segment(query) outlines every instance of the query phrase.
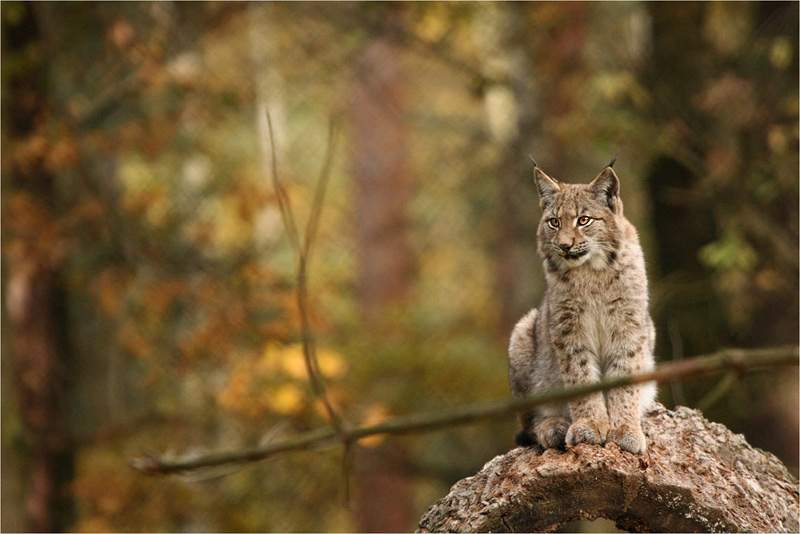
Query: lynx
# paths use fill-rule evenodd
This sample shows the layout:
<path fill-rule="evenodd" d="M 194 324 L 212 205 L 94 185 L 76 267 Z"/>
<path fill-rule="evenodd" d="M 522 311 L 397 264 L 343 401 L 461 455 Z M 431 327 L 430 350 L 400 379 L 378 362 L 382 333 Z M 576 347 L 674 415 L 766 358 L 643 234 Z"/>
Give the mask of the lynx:
<path fill-rule="evenodd" d="M 565 184 L 546 175 L 534 161 L 534 175 L 539 194 L 542 214 L 537 233 L 538 253 L 542 257 L 547 287 L 539 309 L 532 310 L 519 321 L 512 332 L 509 349 L 509 380 L 513 396 L 527 396 L 554 388 L 584 385 L 606 378 L 639 373 L 652 369 L 655 332 L 648 310 L 648 288 L 643 255 L 635 228 L 623 215 L 623 206 L 619 194 L 619 181 L 611 162 L 590 184 Z M 564 403 L 541 406 L 518 414 L 520 428 L 515 439 L 520 446 L 539 444 L 544 448 L 562 448 L 566 445 L 616 443 L 622 450 L 641 454 L 647 449 L 640 418 L 653 402 L 656 391 L 653 383 L 592 394 Z"/>

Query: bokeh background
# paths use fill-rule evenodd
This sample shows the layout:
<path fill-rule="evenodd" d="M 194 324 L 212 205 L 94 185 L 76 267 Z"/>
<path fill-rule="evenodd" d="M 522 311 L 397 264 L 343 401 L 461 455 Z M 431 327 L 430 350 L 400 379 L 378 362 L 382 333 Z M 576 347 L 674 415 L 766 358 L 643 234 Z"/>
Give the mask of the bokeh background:
<path fill-rule="evenodd" d="M 176 457 L 255 446 L 329 424 L 305 374 L 295 293 L 297 259 L 281 220 L 270 169 L 277 168 L 301 232 L 307 224 L 333 121 L 337 132 L 329 184 L 308 268 L 310 317 L 331 402 L 352 425 L 508 396 L 505 353 L 510 327 L 542 296 L 543 278 L 534 240 L 539 214 L 529 154 L 555 179 L 587 183 L 616 155 L 626 214 L 639 229 L 648 264 L 659 362 L 687 358 L 727 347 L 764 347 L 798 343 L 798 4 L 794 2 L 269 3 L 189 2 L 94 3 L 2 2 L 2 529 L 60 531 L 413 531 L 421 514 L 457 481 L 513 446 L 514 418 L 402 437 L 361 441 L 345 461 L 341 447 L 291 453 L 264 462 L 179 477 L 147 477 L 130 468 L 130 459 L 148 454 Z M 796 475 L 798 463 L 798 376 L 794 368 L 787 372 L 695 381 L 661 387 L 662 403 L 694 406 L 782 459 Z M 265 109 L 273 122 L 274 159 L 264 121 Z"/>

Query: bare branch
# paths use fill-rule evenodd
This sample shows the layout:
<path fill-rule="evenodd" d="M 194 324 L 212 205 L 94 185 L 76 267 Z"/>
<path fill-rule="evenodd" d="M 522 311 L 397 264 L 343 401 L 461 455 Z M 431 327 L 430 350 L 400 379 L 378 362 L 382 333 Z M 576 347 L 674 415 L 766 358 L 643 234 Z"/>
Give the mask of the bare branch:
<path fill-rule="evenodd" d="M 259 461 L 281 453 L 318 447 L 322 448 L 342 444 L 346 445 L 366 437 L 376 435 L 397 435 L 435 431 L 454 426 L 468 424 L 510 415 L 521 409 L 559 401 L 564 401 L 591 393 L 652 381 L 660 383 L 676 380 L 689 380 L 733 371 L 740 375 L 754 371 L 787 366 L 797 366 L 799 353 L 797 345 L 762 349 L 727 349 L 713 354 L 662 365 L 652 372 L 609 380 L 595 384 L 574 388 L 560 389 L 521 399 L 507 398 L 440 411 L 393 418 L 382 423 L 348 430 L 344 436 L 330 429 L 319 429 L 292 439 L 248 450 L 214 454 L 186 459 L 173 460 L 154 458 L 137 459 L 131 462 L 133 467 L 147 474 L 169 474 L 231 463 L 242 463 Z"/>
<path fill-rule="evenodd" d="M 315 237 L 331 170 L 336 137 L 335 132 L 335 123 L 331 121 L 329 129 L 328 147 L 324 164 L 318 181 L 304 240 L 303 246 L 299 249 L 297 277 L 297 300 L 301 323 L 301 333 L 304 358 L 308 375 L 315 393 L 321 400 L 332 424 L 339 434 L 346 440 L 346 432 L 343 422 L 331 403 L 319 366 L 316 350 L 316 345 L 312 332 L 308 310 L 307 268 L 311 246 Z"/>
<path fill-rule="evenodd" d="M 150 456 L 133 459 L 130 466 L 148 475 L 183 473 L 195 470 L 228 465 L 249 463 L 263 460 L 287 452 L 305 450 L 326 445 L 326 441 L 333 443 L 337 433 L 329 427 L 308 432 L 296 438 L 249 449 L 227 452 L 215 453 L 172 461 L 167 459 Z"/>
<path fill-rule="evenodd" d="M 303 255 L 307 260 L 310 255 L 311 246 L 315 238 L 319 225 L 320 216 L 322 211 L 323 203 L 331 173 L 337 138 L 337 133 L 338 121 L 334 118 L 329 125 L 328 138 L 325 158 L 324 163 L 317 181 L 317 186 L 312 204 L 312 208 L 306 228 L 303 250 Z"/>
<path fill-rule="evenodd" d="M 261 151 L 264 156 L 267 152 L 266 144 L 268 144 L 271 157 L 271 176 L 272 182 L 276 195 L 283 224 L 291 244 L 298 252 L 298 254 L 302 253 L 301 243 L 294 216 L 291 209 L 291 205 L 287 194 L 279 177 L 277 162 L 277 155 L 275 146 L 274 135 L 271 117 L 265 105 L 263 106 L 259 118 L 259 123 L 264 146 Z"/>
<path fill-rule="evenodd" d="M 291 206 L 290 200 L 279 178 L 273 128 L 269 111 L 264 106 L 261 118 L 262 135 L 268 133 L 272 164 L 271 169 L 272 182 L 276 193 L 283 224 L 290 241 L 298 256 L 296 295 L 301 324 L 301 336 L 305 365 L 309 379 L 315 394 L 322 402 L 334 428 L 345 442 L 347 434 L 341 419 L 331 403 L 319 368 L 314 338 L 312 332 L 308 310 L 307 267 L 309 253 L 316 233 L 332 166 L 335 143 L 335 122 L 331 122 L 329 129 L 328 147 L 320 176 L 318 180 L 311 213 L 302 244 Z"/>
<path fill-rule="evenodd" d="M 698 410 L 705 411 L 712 407 L 726 395 L 729 391 L 738 381 L 740 377 L 736 371 L 730 371 L 717 383 L 713 389 L 709 392 L 700 400 L 695 405 Z"/>

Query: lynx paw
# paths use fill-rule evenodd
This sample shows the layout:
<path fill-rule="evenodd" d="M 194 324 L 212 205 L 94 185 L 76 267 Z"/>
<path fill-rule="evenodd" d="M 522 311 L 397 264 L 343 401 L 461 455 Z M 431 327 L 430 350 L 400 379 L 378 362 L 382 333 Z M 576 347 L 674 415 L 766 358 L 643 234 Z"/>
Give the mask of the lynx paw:
<path fill-rule="evenodd" d="M 592 419 L 583 418 L 577 420 L 570 426 L 566 435 L 566 443 L 569 445 L 576 445 L 581 443 L 596 444 L 601 444 L 605 442 L 609 427 L 608 422 Z"/>
<path fill-rule="evenodd" d="M 569 422 L 566 418 L 560 417 L 552 417 L 543 420 L 538 426 L 536 430 L 537 439 L 540 445 L 545 449 L 552 448 L 564 448 L 566 437 L 569 426 Z"/>
<path fill-rule="evenodd" d="M 640 428 L 635 428 L 627 424 L 622 424 L 608 431 L 607 440 L 615 443 L 623 450 L 636 454 L 640 454 L 646 452 L 646 442 L 645 437 Z"/>
<path fill-rule="evenodd" d="M 523 430 L 518 430 L 515 436 L 515 442 L 517 446 L 522 447 L 529 447 L 535 445 L 536 441 L 526 432 Z"/>

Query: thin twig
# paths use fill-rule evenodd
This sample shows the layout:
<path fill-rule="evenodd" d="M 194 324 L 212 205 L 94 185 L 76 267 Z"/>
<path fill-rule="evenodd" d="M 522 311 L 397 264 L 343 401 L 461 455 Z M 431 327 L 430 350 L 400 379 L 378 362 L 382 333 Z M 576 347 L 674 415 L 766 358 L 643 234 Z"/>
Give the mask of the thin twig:
<path fill-rule="evenodd" d="M 264 105 L 259 116 L 262 138 L 267 138 L 269 151 L 267 153 L 267 147 L 262 147 L 262 154 L 271 153 L 271 179 L 273 187 L 275 191 L 283 224 L 291 245 L 298 253 L 302 252 L 301 244 L 299 236 L 288 195 L 283 186 L 278 174 L 277 155 L 275 144 L 273 128 L 271 116 Z"/>
<path fill-rule="evenodd" d="M 714 388 L 695 404 L 696 408 L 704 412 L 712 407 L 720 401 L 738 381 L 740 375 L 735 371 L 730 371 L 716 384 Z"/>
<path fill-rule="evenodd" d="M 798 365 L 798 346 L 785 346 L 773 348 L 748 350 L 728 349 L 709 355 L 661 365 L 651 372 L 609 380 L 586 386 L 555 390 L 520 399 L 507 398 L 459 407 L 453 409 L 394 418 L 379 424 L 355 428 L 348 431 L 349 443 L 374 435 L 399 435 L 435 431 L 447 428 L 510 415 L 520 410 L 544 404 L 563 401 L 593 393 L 653 381 L 660 383 L 675 380 L 690 380 L 735 370 L 739 374 L 777 367 Z M 342 441 L 333 429 L 318 429 L 295 438 L 253 449 L 214 454 L 182 460 L 161 459 L 152 457 L 134 460 L 131 466 L 147 474 L 163 474 L 176 473 L 229 463 L 242 463 L 259 461 L 284 452 L 340 445 Z"/>
<path fill-rule="evenodd" d="M 337 131 L 338 121 L 334 118 L 329 125 L 328 138 L 325 158 L 324 163 L 317 181 L 317 185 L 314 198 L 312 204 L 312 208 L 306 228 L 303 250 L 303 256 L 307 259 L 309 258 L 312 244 L 316 236 L 325 196 L 330 178 L 337 139 Z"/>
<path fill-rule="evenodd" d="M 676 319 L 673 316 L 668 322 L 667 331 L 672 347 L 672 361 L 679 361 L 683 360 L 684 353 L 683 348 L 683 340 L 680 332 L 680 328 Z M 683 384 L 680 382 L 671 382 L 670 387 L 675 404 L 686 405 L 686 398 L 684 393 Z"/>
<path fill-rule="evenodd" d="M 344 443 L 349 440 L 346 430 L 341 418 L 333 407 L 319 368 L 314 337 L 312 331 L 308 309 L 307 266 L 311 247 L 317 231 L 325 194 L 330 177 L 336 137 L 335 123 L 331 121 L 326 157 L 318 180 L 311 213 L 302 244 L 289 198 L 279 178 L 273 128 L 270 113 L 264 108 L 262 112 L 262 130 L 268 133 L 272 163 L 271 168 L 272 182 L 275 189 L 283 224 L 290 241 L 298 256 L 296 297 L 300 319 L 301 342 L 303 348 L 304 360 L 308 376 L 316 397 L 320 399 L 335 430 Z"/>
<path fill-rule="evenodd" d="M 233 464 L 249 463 L 263 460 L 286 452 L 306 450 L 317 447 L 325 446 L 329 440 L 332 444 L 337 443 L 335 430 L 328 428 L 323 428 L 305 433 L 298 437 L 254 448 L 227 452 L 215 453 L 176 460 L 172 460 L 148 456 L 132 460 L 130 464 L 133 468 L 150 475 L 160 474 L 183 473 L 194 470 Z"/>
<path fill-rule="evenodd" d="M 324 164 L 318 180 L 310 217 L 306 227 L 306 232 L 303 245 L 299 252 L 298 258 L 297 281 L 297 300 L 301 324 L 301 337 L 305 363 L 308 375 L 315 393 L 322 402 L 332 424 L 345 443 L 349 440 L 346 429 L 340 417 L 331 403 L 319 366 L 316 349 L 316 344 L 312 332 L 309 315 L 307 275 L 307 268 L 311 247 L 315 237 L 331 170 L 335 143 L 335 125 L 332 121 L 329 128 L 329 135 L 327 152 Z"/>

